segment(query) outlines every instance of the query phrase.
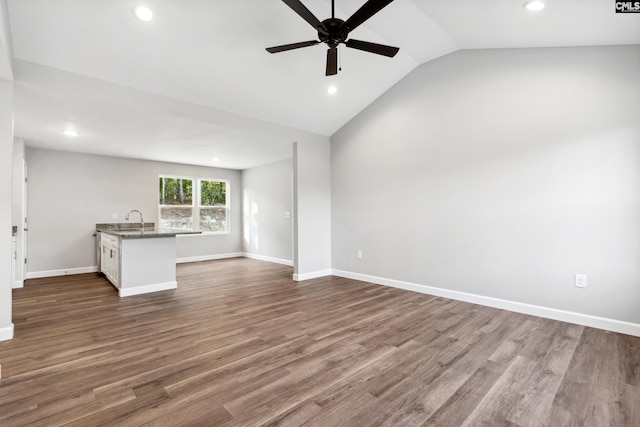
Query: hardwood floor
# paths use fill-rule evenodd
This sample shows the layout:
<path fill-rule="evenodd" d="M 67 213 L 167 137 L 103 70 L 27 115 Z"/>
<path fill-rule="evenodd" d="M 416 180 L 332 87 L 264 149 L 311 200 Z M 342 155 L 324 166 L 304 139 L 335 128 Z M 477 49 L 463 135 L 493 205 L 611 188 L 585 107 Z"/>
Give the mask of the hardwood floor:
<path fill-rule="evenodd" d="M 178 265 L 179 289 L 121 299 L 106 279 L 90 274 L 27 281 L 24 289 L 14 290 L 15 339 L 0 343 L 0 426 L 266 426 L 640 426 L 640 338 L 334 277 L 298 282 L 291 281 L 292 268 L 240 258 Z"/>

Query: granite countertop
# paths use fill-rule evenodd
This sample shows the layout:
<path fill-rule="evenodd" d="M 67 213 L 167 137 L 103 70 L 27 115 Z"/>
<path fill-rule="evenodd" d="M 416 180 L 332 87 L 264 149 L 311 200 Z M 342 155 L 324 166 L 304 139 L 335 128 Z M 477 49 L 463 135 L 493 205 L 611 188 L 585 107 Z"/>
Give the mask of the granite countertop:
<path fill-rule="evenodd" d="M 144 223 L 144 228 L 142 231 L 139 223 L 108 223 L 104 224 L 96 224 L 96 231 L 115 235 L 126 239 L 133 238 L 148 238 L 171 237 L 179 235 L 186 235 L 201 234 L 201 231 L 195 231 L 177 230 L 156 228 L 154 223 Z"/>

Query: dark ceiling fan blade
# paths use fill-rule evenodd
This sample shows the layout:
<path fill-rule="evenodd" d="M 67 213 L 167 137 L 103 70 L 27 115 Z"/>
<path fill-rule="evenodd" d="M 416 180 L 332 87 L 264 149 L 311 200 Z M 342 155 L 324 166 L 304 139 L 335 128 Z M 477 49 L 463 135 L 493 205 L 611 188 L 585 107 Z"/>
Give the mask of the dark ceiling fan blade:
<path fill-rule="evenodd" d="M 300 0 L 281 0 L 318 31 L 324 34 L 328 35 L 327 30 L 322 22 L 311 12 L 304 5 Z"/>
<path fill-rule="evenodd" d="M 368 52 L 386 56 L 389 57 L 394 57 L 398 53 L 399 49 L 398 47 L 395 47 L 358 40 L 350 39 L 344 44 L 348 47 Z"/>
<path fill-rule="evenodd" d="M 308 41 L 278 46 L 266 48 L 269 53 L 276 53 L 296 49 L 300 48 L 307 47 L 319 44 L 321 42 L 314 40 L 310 40 L 312 41 Z"/>
<path fill-rule="evenodd" d="M 394 0 L 369 0 L 349 18 L 347 20 L 344 25 L 348 28 L 349 32 L 353 30 L 378 12 Z"/>
<path fill-rule="evenodd" d="M 337 47 L 332 47 L 327 50 L 327 53 L 326 76 L 336 75 L 338 71 L 337 68 Z"/>

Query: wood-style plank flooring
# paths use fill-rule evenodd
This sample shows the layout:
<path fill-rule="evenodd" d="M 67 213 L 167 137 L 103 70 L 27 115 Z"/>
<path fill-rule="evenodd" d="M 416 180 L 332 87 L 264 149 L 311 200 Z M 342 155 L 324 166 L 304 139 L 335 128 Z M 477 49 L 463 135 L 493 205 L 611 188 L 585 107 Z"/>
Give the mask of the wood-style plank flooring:
<path fill-rule="evenodd" d="M 640 338 L 470 304 L 336 277 L 294 282 L 289 267 L 248 259 L 235 259 L 178 265 L 179 289 L 121 299 L 105 278 L 90 274 L 27 281 L 25 288 L 14 291 L 15 339 L 0 343 L 0 426 L 18 426 L 332 426 L 640 426 Z"/>

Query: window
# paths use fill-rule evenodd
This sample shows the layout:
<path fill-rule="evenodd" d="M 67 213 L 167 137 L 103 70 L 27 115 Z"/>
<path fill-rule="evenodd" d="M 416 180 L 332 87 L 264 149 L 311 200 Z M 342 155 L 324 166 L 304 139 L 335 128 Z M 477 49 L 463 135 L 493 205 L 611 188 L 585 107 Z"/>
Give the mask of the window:
<path fill-rule="evenodd" d="M 186 177 L 159 176 L 159 216 L 160 228 L 178 230 L 190 230 L 211 233 L 229 233 L 229 201 L 228 192 L 229 184 L 228 180 L 204 179 L 197 179 Z"/>
<path fill-rule="evenodd" d="M 211 180 L 199 180 L 199 202 L 198 206 L 199 226 L 199 230 L 203 231 L 224 233 L 228 232 L 228 226 L 227 181 Z"/>
<path fill-rule="evenodd" d="M 161 176 L 159 180 L 159 186 L 160 228 L 180 230 L 193 230 L 193 179 Z"/>

